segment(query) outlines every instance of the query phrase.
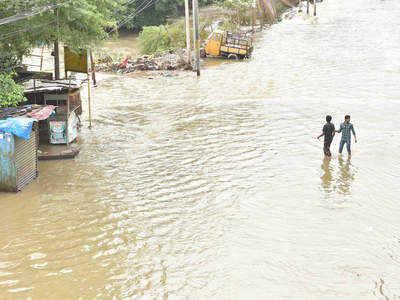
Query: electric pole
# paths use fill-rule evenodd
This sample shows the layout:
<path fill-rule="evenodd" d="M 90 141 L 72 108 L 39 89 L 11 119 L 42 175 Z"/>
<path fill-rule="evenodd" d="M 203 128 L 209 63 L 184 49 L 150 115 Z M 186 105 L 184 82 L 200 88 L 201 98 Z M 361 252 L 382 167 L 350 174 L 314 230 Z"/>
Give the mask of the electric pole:
<path fill-rule="evenodd" d="M 57 37 L 54 43 L 54 57 L 55 75 L 55 80 L 59 80 L 60 78 L 60 67 L 59 48 L 59 24 L 58 7 L 55 11 L 56 15 L 57 34 Z"/>
<path fill-rule="evenodd" d="M 192 4 L 193 6 L 193 37 L 194 41 L 195 57 L 195 66 L 197 74 L 197 76 L 200 76 L 200 50 L 199 29 L 199 25 L 198 4 L 198 0 L 193 0 Z"/>
<path fill-rule="evenodd" d="M 190 67 L 191 63 L 191 50 L 190 31 L 190 17 L 189 4 L 189 0 L 185 0 L 185 11 L 186 29 L 186 37 L 187 55 L 187 63 Z"/>
<path fill-rule="evenodd" d="M 56 41 L 54 43 L 54 56 L 55 74 L 55 80 L 59 80 L 60 78 L 60 68 L 59 51 L 59 42 L 57 38 Z"/>
<path fill-rule="evenodd" d="M 316 2 L 318 1 L 314 0 L 314 16 L 318 15 L 317 14 L 317 3 Z"/>
<path fill-rule="evenodd" d="M 251 5 L 252 15 L 252 31 L 255 32 L 256 20 L 257 22 L 256 7 L 257 7 L 256 0 L 254 0 L 252 6 Z"/>

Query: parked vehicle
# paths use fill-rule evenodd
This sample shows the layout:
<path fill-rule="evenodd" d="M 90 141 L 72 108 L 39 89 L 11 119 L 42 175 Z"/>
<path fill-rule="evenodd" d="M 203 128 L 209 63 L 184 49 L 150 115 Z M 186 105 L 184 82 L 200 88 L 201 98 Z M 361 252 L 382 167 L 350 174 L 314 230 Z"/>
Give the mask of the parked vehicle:
<path fill-rule="evenodd" d="M 234 34 L 224 31 L 217 30 L 211 33 L 206 43 L 205 52 L 206 56 L 213 56 L 217 57 L 220 56 L 225 57 L 231 59 L 241 59 L 250 57 L 253 49 L 252 39 L 244 36 Z"/>

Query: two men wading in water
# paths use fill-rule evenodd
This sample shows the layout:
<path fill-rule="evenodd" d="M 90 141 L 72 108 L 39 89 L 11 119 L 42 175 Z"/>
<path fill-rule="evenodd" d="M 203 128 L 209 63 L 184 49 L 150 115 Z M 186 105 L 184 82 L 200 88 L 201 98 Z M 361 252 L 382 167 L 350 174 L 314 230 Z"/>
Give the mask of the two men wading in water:
<path fill-rule="evenodd" d="M 344 122 L 340 124 L 340 129 L 335 131 L 335 126 L 331 122 L 332 118 L 329 114 L 326 118 L 326 123 L 323 128 L 321 135 L 316 138 L 318 139 L 324 135 L 324 144 L 323 151 L 326 156 L 331 157 L 330 146 L 334 137 L 335 133 L 342 133 L 339 149 L 339 154 L 342 154 L 343 146 L 346 144 L 347 151 L 349 156 L 351 156 L 351 131 L 353 134 L 357 144 L 357 139 L 353 125 L 350 121 L 350 116 L 346 114 Z"/>

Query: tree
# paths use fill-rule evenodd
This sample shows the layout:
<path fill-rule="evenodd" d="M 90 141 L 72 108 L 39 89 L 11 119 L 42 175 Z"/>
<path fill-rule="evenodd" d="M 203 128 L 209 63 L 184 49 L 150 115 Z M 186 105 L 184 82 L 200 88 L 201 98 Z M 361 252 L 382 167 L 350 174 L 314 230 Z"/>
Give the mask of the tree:
<path fill-rule="evenodd" d="M 0 107 L 3 107 L 16 106 L 20 103 L 26 100 L 24 96 L 24 88 L 21 86 L 15 83 L 13 79 L 11 74 L 6 75 L 4 74 L 0 74 Z"/>
<path fill-rule="evenodd" d="M 184 19 L 175 23 L 168 25 L 152 26 L 148 26 L 144 27 L 139 36 L 140 44 L 141 48 L 143 54 L 148 54 L 161 53 L 165 52 L 169 50 L 176 50 L 180 48 L 184 48 L 186 45 L 186 37 L 185 24 Z M 200 39 L 206 39 L 209 34 L 206 30 L 207 25 L 211 25 L 206 21 L 201 21 Z M 191 30 L 191 34 L 193 34 L 193 30 Z"/>
<path fill-rule="evenodd" d="M 90 48 L 100 41 L 108 36 L 107 30 L 111 28 L 115 28 L 117 21 L 113 14 L 125 0 L 35 0 L 31 1 L 17 0 L 4 0 L 0 2 L 0 18 L 4 18 L 21 14 L 27 12 L 33 12 L 50 6 L 52 9 L 46 11 L 21 20 L 3 25 L 0 25 L 0 71 L 7 72 L 33 47 L 40 45 L 50 45 L 57 39 L 58 39 L 72 49 L 77 50 L 83 48 Z M 11 66 L 6 65 L 7 61 L 12 61 Z"/>
<path fill-rule="evenodd" d="M 132 18 L 122 26 L 122 29 L 132 31 L 138 32 L 142 30 L 144 26 L 157 26 L 166 23 L 169 17 L 174 17 L 183 16 L 185 11 L 184 4 L 184 0 L 160 0 L 154 4 L 150 6 L 140 14 L 134 18 Z M 121 6 L 119 10 L 115 11 L 116 15 L 127 17 L 133 13 L 137 10 L 143 7 L 143 1 L 137 1 L 125 6 Z M 199 0 L 199 5 L 204 6 L 212 4 L 216 0 Z M 126 3 L 130 3 L 132 1 L 126 0 Z M 189 1 L 189 2 L 191 6 L 191 1 Z"/>
<path fill-rule="evenodd" d="M 127 0 L 8 0 L 0 0 L 0 19 L 25 13 L 38 11 L 50 6 L 49 10 L 8 24 L 0 25 L 0 73 L 10 73 L 21 62 L 22 56 L 28 54 L 33 47 L 44 45 L 52 45 L 56 39 L 65 44 L 71 49 L 76 51 L 83 48 L 92 48 L 100 41 L 108 37 L 110 31 L 116 32 L 119 24 L 123 29 L 140 31 L 143 26 L 164 24 L 168 17 L 180 15 L 184 6 L 184 0 L 160 0 L 156 2 L 149 0 L 135 1 Z M 210 4 L 211 0 L 200 0 L 201 5 Z M 139 13 L 136 17 L 132 18 L 135 13 Z"/>

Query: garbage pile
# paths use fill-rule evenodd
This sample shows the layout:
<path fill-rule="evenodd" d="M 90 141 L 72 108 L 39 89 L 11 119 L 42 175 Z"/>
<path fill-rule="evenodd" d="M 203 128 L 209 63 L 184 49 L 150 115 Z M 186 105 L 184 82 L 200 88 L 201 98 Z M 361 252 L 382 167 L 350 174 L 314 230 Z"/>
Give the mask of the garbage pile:
<path fill-rule="evenodd" d="M 97 60 L 96 67 L 96 71 L 123 74 L 128 74 L 137 71 L 161 71 L 184 70 L 189 70 L 193 67 L 187 64 L 187 52 L 183 49 L 178 52 L 176 51 L 171 51 L 164 54 L 145 55 L 137 58 L 132 58 L 131 56 L 127 56 L 123 61 L 115 61 L 108 55 L 104 55 Z"/>

